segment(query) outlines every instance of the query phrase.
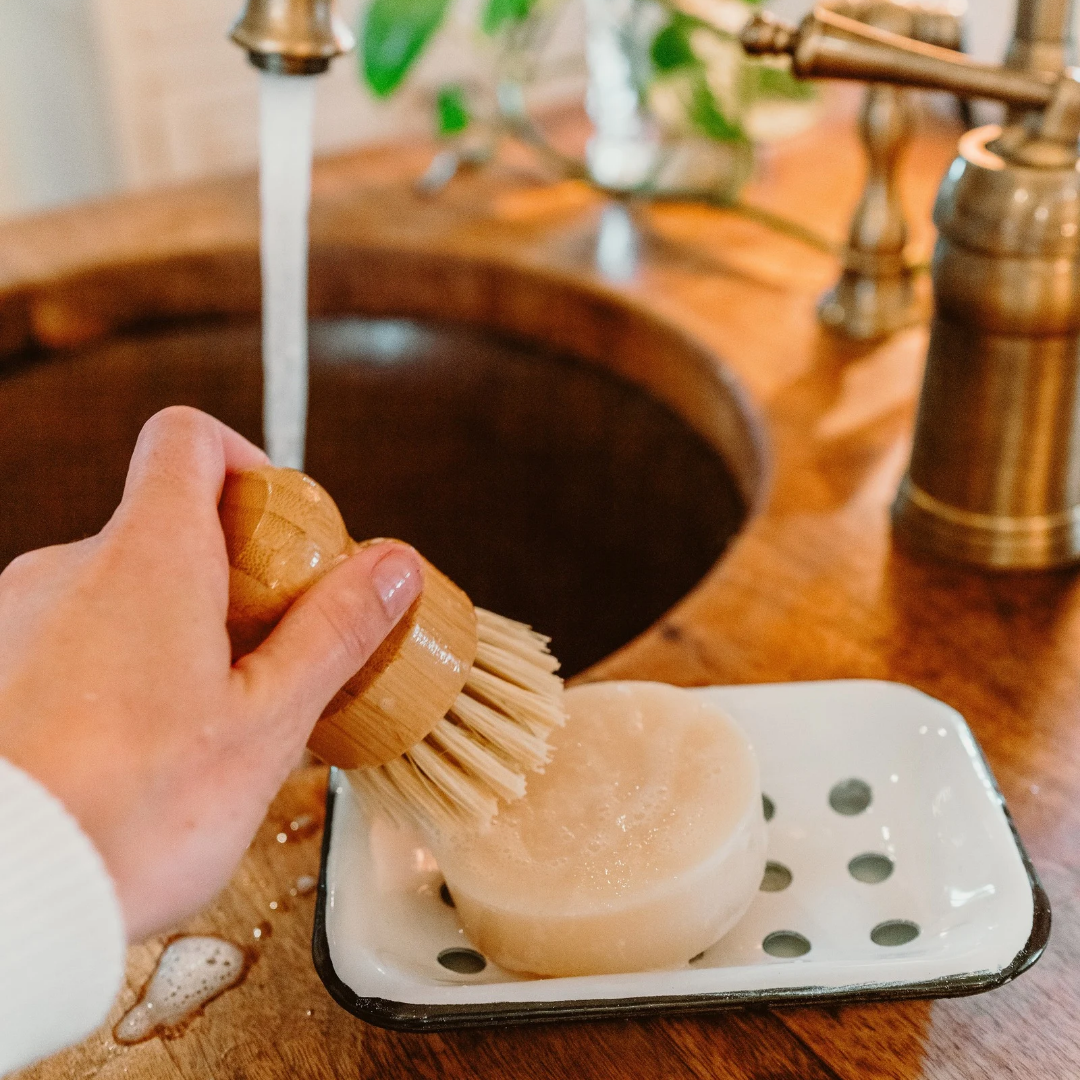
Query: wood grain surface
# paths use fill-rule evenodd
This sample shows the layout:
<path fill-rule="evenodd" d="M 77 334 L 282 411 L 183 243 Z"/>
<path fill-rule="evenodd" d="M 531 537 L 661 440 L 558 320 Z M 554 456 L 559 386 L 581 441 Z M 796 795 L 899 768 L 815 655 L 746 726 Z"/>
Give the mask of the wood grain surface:
<path fill-rule="evenodd" d="M 892 1005 L 746 1012 L 683 1019 L 408 1035 L 368 1027 L 341 1011 L 321 988 L 308 956 L 314 898 L 295 883 L 317 871 L 323 772 L 299 771 L 284 789 L 228 890 L 185 929 L 218 933 L 259 953 L 245 983 L 211 1003 L 180 1038 L 119 1048 L 106 1029 L 26 1077 L 244 1077 L 788 1078 L 792 1080 L 1070 1078 L 1080 1074 L 1080 597 L 1074 572 L 993 576 L 914 559 L 891 546 L 887 512 L 907 458 L 927 332 L 918 326 L 877 344 L 855 347 L 831 337 L 814 322 L 814 301 L 838 273 L 836 263 L 732 214 L 694 207 L 632 209 L 633 241 L 620 260 L 597 259 L 598 238 L 624 211 L 575 184 L 549 184 L 525 152 L 509 152 L 495 168 L 457 179 L 436 201 L 416 198 L 409 183 L 426 165 L 427 149 L 414 147 L 325 161 L 317 174 L 312 299 L 321 314 L 410 315 L 477 323 L 566 349 L 646 389 L 721 453 L 753 513 L 725 555 L 688 596 L 649 630 L 587 672 L 589 677 L 655 678 L 686 685 L 870 676 L 910 683 L 960 709 L 983 746 L 1054 906 L 1054 928 L 1045 958 L 1015 983 L 978 998 Z M 0 231 L 0 342 L 14 355 L 23 343 L 72 347 L 139 320 L 209 313 L 248 315 L 257 309 L 255 185 L 241 180 L 172 191 L 12 224 Z M 816 129 L 767 155 L 749 197 L 839 239 L 858 195 L 862 166 L 847 97 Z M 903 188 L 917 247 L 930 248 L 929 207 L 957 131 L 925 118 L 904 167 Z M 127 981 L 109 1024 L 134 1001 L 162 946 L 160 940 L 132 947 Z M 47 425 L 29 400 L 4 431 Z M 65 352 L 32 359 L 24 352 L 12 361 L 19 369 L 65 363 Z"/>

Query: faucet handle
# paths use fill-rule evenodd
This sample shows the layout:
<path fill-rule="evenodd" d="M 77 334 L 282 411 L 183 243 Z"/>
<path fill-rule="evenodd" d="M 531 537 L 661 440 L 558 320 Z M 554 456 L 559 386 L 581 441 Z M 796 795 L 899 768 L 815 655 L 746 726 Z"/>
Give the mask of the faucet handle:
<path fill-rule="evenodd" d="M 1058 75 L 1025 72 L 977 62 L 953 50 L 921 42 L 878 28 L 820 6 L 808 14 L 797 28 L 767 13 L 756 13 L 739 35 L 744 48 L 750 55 L 787 54 L 792 57 L 792 73 L 801 78 L 844 78 L 949 91 L 965 97 L 983 97 L 1031 108 L 1045 108 L 1054 97 Z"/>
<path fill-rule="evenodd" d="M 1080 71 L 1071 68 L 1059 73 L 1020 70 L 980 63 L 952 50 L 918 41 L 863 23 L 820 6 L 807 15 L 797 28 L 767 13 L 756 13 L 739 34 L 743 47 L 750 55 L 791 55 L 793 73 L 800 78 L 842 78 L 948 91 L 963 97 L 986 98 L 1037 111 L 1018 142 L 1000 145 L 1002 154 L 1018 164 L 1040 167 L 1067 167 L 1076 161 L 1080 124 Z"/>

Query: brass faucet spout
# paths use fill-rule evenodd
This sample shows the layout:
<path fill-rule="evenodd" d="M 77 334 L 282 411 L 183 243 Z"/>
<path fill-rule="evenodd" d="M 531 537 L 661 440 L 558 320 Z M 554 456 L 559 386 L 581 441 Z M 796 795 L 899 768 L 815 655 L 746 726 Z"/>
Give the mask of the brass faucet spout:
<path fill-rule="evenodd" d="M 334 57 L 350 51 L 355 45 L 354 36 L 340 17 L 336 14 L 332 0 L 248 0 L 230 32 L 231 39 L 247 50 L 251 63 L 263 70 L 285 75 L 306 75 L 324 73 Z"/>

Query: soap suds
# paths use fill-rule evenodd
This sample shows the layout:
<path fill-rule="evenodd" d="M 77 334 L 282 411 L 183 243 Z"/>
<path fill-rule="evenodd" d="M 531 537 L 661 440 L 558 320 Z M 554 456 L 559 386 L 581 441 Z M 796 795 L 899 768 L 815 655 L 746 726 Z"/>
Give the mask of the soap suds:
<path fill-rule="evenodd" d="M 180 1034 L 209 1001 L 242 982 L 251 963 L 251 956 L 234 944 L 216 936 L 180 936 L 167 945 L 150 980 L 136 1005 L 123 1016 L 114 1029 L 114 1038 L 120 1044 L 134 1044 L 158 1035 L 170 1037 Z"/>

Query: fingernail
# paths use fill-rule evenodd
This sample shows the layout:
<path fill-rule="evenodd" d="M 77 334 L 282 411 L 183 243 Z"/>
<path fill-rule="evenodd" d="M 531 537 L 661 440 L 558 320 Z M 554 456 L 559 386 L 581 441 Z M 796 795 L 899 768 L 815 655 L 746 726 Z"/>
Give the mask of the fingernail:
<path fill-rule="evenodd" d="M 398 548 L 394 547 L 376 563 L 372 570 L 372 579 L 388 617 L 396 622 L 414 601 L 420 591 L 420 579 L 415 559 Z"/>

